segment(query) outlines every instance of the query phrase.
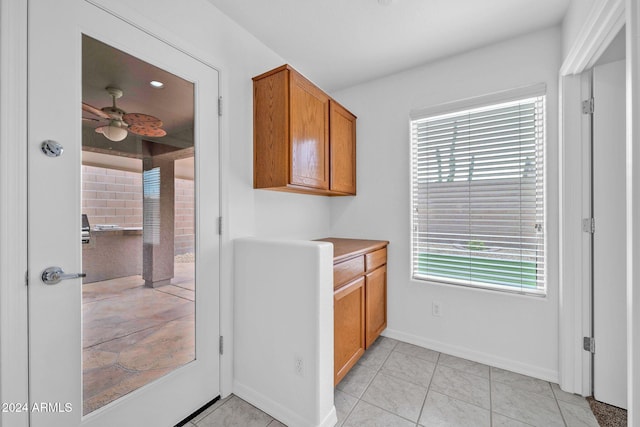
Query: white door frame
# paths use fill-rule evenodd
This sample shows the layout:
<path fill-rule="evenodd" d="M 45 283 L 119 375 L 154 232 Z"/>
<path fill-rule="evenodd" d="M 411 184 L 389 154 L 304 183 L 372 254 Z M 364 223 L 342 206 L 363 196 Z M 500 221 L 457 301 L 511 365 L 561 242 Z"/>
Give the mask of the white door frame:
<path fill-rule="evenodd" d="M 560 179 L 560 285 L 559 330 L 559 382 L 562 390 L 587 396 L 591 394 L 592 386 L 591 370 L 592 366 L 591 355 L 582 349 L 583 336 L 591 336 L 591 250 L 590 235 L 582 232 L 581 219 L 591 217 L 591 199 L 590 176 L 591 172 L 590 145 L 590 119 L 582 114 L 581 102 L 590 89 L 581 75 L 592 67 L 624 24 L 625 20 L 623 0 L 606 0 L 594 6 L 560 69 Z"/>
<path fill-rule="evenodd" d="M 13 0 L 0 0 L 0 117 L 0 223 L 0 379 L 0 402 L 28 403 L 28 304 L 25 277 L 27 266 L 27 67 L 28 30 L 27 25 L 27 2 L 17 2 Z M 226 96 L 223 70 L 214 64 L 215 60 L 210 54 L 197 48 L 146 17 L 129 10 L 105 6 L 106 1 L 85 0 L 108 12 L 218 71 L 219 95 Z M 226 222 L 224 220 L 220 242 L 220 334 L 232 339 L 232 324 L 231 245 Z M 223 217 L 227 217 L 228 209 L 227 175 L 228 151 L 226 147 L 226 116 L 220 119 L 219 131 L 220 191 L 220 212 Z M 220 358 L 220 392 L 223 397 L 232 392 L 232 344 L 229 338 L 225 344 L 225 352 Z M 0 412 L 0 427 L 27 427 L 29 422 L 28 413 Z"/>
<path fill-rule="evenodd" d="M 626 40 L 627 124 L 627 147 L 626 151 L 627 163 L 626 171 L 627 175 L 627 325 L 628 412 L 628 426 L 640 426 L 640 363 L 635 367 L 633 361 L 640 361 L 640 290 L 634 288 L 640 285 L 640 226 L 639 222 L 640 214 L 640 124 L 637 117 L 640 112 L 640 6 L 637 0 L 626 0 Z"/>
<path fill-rule="evenodd" d="M 0 191 L 0 287 L 0 379 L 0 402 L 28 402 L 27 288 L 25 284 L 25 276 L 27 269 L 27 54 L 27 2 L 8 0 L 0 0 L 0 94 Z M 28 413 L 0 412 L 0 426 L 28 427 Z"/>
<path fill-rule="evenodd" d="M 584 217 L 590 194 L 585 191 L 577 191 L 590 171 L 585 168 L 585 142 L 586 130 L 582 124 L 580 107 L 581 85 L 580 73 L 592 67 L 622 27 L 626 23 L 627 141 L 627 304 L 628 410 L 629 425 L 640 424 L 640 375 L 634 371 L 633 360 L 640 360 L 640 328 L 637 320 L 640 316 L 640 292 L 633 292 L 634 283 L 640 284 L 640 226 L 634 223 L 633 218 L 640 219 L 640 186 L 632 184 L 640 180 L 640 123 L 633 120 L 634 112 L 640 111 L 640 7 L 637 0 L 606 0 L 595 4 L 575 42 L 566 58 L 560 71 L 560 104 L 561 116 L 560 139 L 561 149 L 560 164 L 561 186 L 560 199 L 561 228 L 560 235 L 561 257 L 560 350 L 559 356 L 561 388 L 567 391 L 587 395 L 591 393 L 591 357 L 580 349 L 583 336 L 590 336 L 591 326 L 589 250 L 581 230 L 581 221 Z"/>

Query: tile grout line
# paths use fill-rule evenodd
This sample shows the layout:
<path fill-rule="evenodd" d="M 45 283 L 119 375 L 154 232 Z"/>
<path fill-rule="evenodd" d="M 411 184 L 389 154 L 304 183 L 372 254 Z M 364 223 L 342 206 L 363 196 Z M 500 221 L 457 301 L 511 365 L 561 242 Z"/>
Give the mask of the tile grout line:
<path fill-rule="evenodd" d="M 552 392 L 553 399 L 541 393 L 536 392 L 525 389 L 516 385 L 501 381 L 493 379 L 493 366 L 489 366 L 490 370 L 490 397 L 492 397 L 492 385 L 494 381 L 497 383 L 502 384 L 522 392 L 525 392 L 533 394 L 539 397 L 555 400 L 556 404 L 559 410 L 565 427 L 567 427 L 567 424 L 561 411 L 559 405 L 557 398 L 553 389 L 548 381 L 544 382 L 551 388 Z M 495 412 L 502 416 L 530 426 L 533 425 L 529 423 L 515 417 L 507 415 L 500 412 Z M 491 421 L 493 421 L 493 403 L 491 399 L 490 403 L 491 409 Z M 495 369 L 501 369 L 500 367 Z"/>
<path fill-rule="evenodd" d="M 359 398 L 357 399 L 362 400 L 362 398 L 366 393 L 376 377 L 377 377 L 380 372 L 380 370 L 389 357 L 390 357 L 394 350 L 397 345 L 397 343 L 396 343 L 387 356 L 380 366 L 376 368 L 375 373 L 371 379 L 366 386 Z M 370 402 L 366 402 L 364 403 L 368 403 Z"/>
<path fill-rule="evenodd" d="M 182 296 L 173 294 L 169 292 L 158 289 L 153 289 L 156 290 L 158 292 L 168 295 L 176 297 L 190 302 L 194 302 L 195 304 L 195 299 L 193 301 L 192 299 L 186 298 Z M 184 289 L 186 288 L 182 288 L 180 289 Z M 173 286 L 175 286 L 174 284 Z M 194 299 L 195 297 L 194 295 Z"/>
<path fill-rule="evenodd" d="M 378 374 L 383 365 L 384 365 L 395 349 L 399 341 L 395 340 L 397 342 L 393 346 L 384 360 L 376 370 L 370 382 L 365 389 L 360 397 L 358 397 L 356 402 L 346 416 L 341 425 L 342 426 L 345 424 L 353 412 L 358 403 L 362 401 L 362 398 L 373 380 Z M 346 394 L 351 396 L 350 394 L 340 390 L 342 392 Z M 368 402 L 364 402 L 368 404 Z M 383 408 L 378 408 L 381 409 Z"/>
<path fill-rule="evenodd" d="M 434 390 L 435 393 L 441 394 L 451 399 L 459 401 L 476 407 L 485 410 L 491 410 L 475 402 L 472 402 L 471 399 L 468 399 L 457 396 L 453 396 L 442 391 L 438 390 Z M 462 369 L 446 365 L 442 365 L 444 368 L 452 370 L 462 374 L 467 375 L 484 380 L 488 380 L 491 387 L 491 379 L 483 376 L 470 373 Z M 485 366 L 491 368 L 490 364 Z"/>
<path fill-rule="evenodd" d="M 493 382 L 494 382 L 508 386 L 517 390 L 527 392 L 536 395 L 540 397 L 551 399 L 549 397 L 539 393 L 530 391 L 514 385 L 504 382 L 493 379 L 493 367 L 489 365 L 490 385 L 490 415 L 491 423 L 493 423 L 493 417 L 494 411 L 493 411 L 492 388 Z M 507 415 L 500 412 L 495 413 L 501 416 L 513 420 L 531 427 L 533 425 L 529 423 L 515 417 Z M 554 396 L 553 400 L 555 400 L 562 417 L 563 423 L 567 427 L 567 424 L 563 417 L 562 412 L 559 407 L 558 401 L 552 387 L 552 395 Z M 545 383 L 550 386 L 549 382 Z"/>
<path fill-rule="evenodd" d="M 117 293 L 109 295 L 99 298 L 94 297 L 89 301 L 84 301 L 84 295 L 82 296 L 83 300 L 82 305 L 88 304 L 92 304 L 103 301 L 115 298 L 126 296 L 125 294 L 139 288 L 144 288 L 144 284 L 136 284 L 136 286 L 124 288 L 117 291 Z M 89 286 L 94 283 L 101 283 L 99 282 L 93 282 L 88 284 L 84 284 L 81 286 Z M 88 292 L 100 292 L 93 290 L 95 291 L 88 290 Z M 116 279 L 109 279 L 112 280 L 118 280 Z"/>
<path fill-rule="evenodd" d="M 428 384 L 425 396 L 416 423 L 416 427 L 419 427 L 422 414 L 423 413 L 427 398 L 428 397 L 431 385 L 436 372 L 436 370 L 439 364 L 440 358 L 442 353 L 438 351 L 438 355 L 436 361 L 434 365 L 434 369 Z"/>
<path fill-rule="evenodd" d="M 125 338 L 131 335 L 149 330 L 149 329 L 156 328 L 164 326 L 169 323 L 174 321 L 183 319 L 192 315 L 191 313 L 186 315 L 182 316 L 169 320 L 144 328 L 140 330 L 131 332 L 127 334 L 117 337 L 98 343 L 85 347 L 83 347 L 83 350 L 90 349 L 99 345 L 111 342 L 120 339 Z"/>
<path fill-rule="evenodd" d="M 516 384 L 498 380 L 492 380 L 492 382 L 495 381 L 495 382 L 509 387 L 518 390 L 518 391 L 532 394 L 538 397 L 550 400 L 554 400 L 558 402 L 563 400 L 558 400 L 555 394 L 552 389 L 551 398 L 549 395 L 528 389 Z M 548 383 L 549 386 L 549 382 Z"/>
<path fill-rule="evenodd" d="M 547 382 L 552 391 L 553 396 L 557 406 L 563 422 L 565 426 L 565 427 L 568 426 L 568 425 L 558 401 L 556 394 L 553 390 L 553 388 L 549 382 Z"/>
<path fill-rule="evenodd" d="M 390 411 L 390 410 L 381 407 L 375 404 L 367 402 L 368 401 L 361 401 L 364 403 L 368 405 L 376 408 L 393 416 L 409 422 L 414 423 L 415 422 L 403 416 Z"/>
<path fill-rule="evenodd" d="M 216 408 L 209 413 L 205 416 L 201 418 L 196 422 L 194 420 L 203 414 L 200 414 L 192 420 L 190 420 L 190 423 L 197 427 L 200 422 L 207 418 L 229 402 L 232 398 L 233 397 L 240 399 L 239 397 L 232 393 L 229 397 Z M 202 413 L 206 412 L 206 408 L 204 412 Z"/>
<path fill-rule="evenodd" d="M 490 419 L 490 424 L 488 424 L 492 427 L 493 425 L 493 409 L 492 384 L 493 386 L 492 371 L 491 366 L 489 366 L 489 387 L 490 409 L 489 413 Z"/>

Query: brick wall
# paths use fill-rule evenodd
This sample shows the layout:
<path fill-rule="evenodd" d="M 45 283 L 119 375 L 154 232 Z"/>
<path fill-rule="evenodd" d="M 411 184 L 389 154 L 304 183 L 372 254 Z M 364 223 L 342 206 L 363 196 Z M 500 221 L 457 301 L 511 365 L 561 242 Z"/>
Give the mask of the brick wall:
<path fill-rule="evenodd" d="M 142 178 L 140 173 L 122 171 L 90 166 L 82 166 L 82 199 L 83 213 L 87 215 L 91 226 L 99 224 L 114 224 L 126 227 L 142 227 Z"/>
<path fill-rule="evenodd" d="M 141 173 L 123 171 L 92 166 L 82 165 L 82 213 L 87 215 L 91 226 L 102 224 L 113 224 L 125 227 L 142 227 L 142 177 Z M 175 205 L 175 255 L 194 252 L 194 188 L 193 181 L 176 178 Z"/>

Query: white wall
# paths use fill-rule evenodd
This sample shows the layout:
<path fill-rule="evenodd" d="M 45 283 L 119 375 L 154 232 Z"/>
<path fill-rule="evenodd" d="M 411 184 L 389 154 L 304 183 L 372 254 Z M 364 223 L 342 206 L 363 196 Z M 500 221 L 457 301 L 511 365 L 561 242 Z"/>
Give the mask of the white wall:
<path fill-rule="evenodd" d="M 357 163 L 358 194 L 355 198 L 331 200 L 331 234 L 337 236 L 390 240 L 388 256 L 388 328 L 385 334 L 424 346 L 550 380 L 558 381 L 558 251 L 557 160 L 558 74 L 561 58 L 561 36 L 559 28 L 552 28 L 460 55 L 331 94 L 358 116 L 358 144 Z M 410 279 L 410 214 L 409 210 L 410 162 L 409 117 L 410 110 L 529 85 L 542 82 L 547 84 L 547 153 L 546 168 L 547 190 L 546 220 L 548 281 L 548 294 L 546 299 L 414 281 Z M 443 317 L 431 316 L 433 300 L 442 303 Z"/>
<path fill-rule="evenodd" d="M 235 240 L 235 297 L 234 312 L 235 326 L 234 393 L 290 426 L 309 427 L 331 427 L 337 422 L 333 399 L 333 246 L 329 243 L 291 240 L 246 238 Z"/>

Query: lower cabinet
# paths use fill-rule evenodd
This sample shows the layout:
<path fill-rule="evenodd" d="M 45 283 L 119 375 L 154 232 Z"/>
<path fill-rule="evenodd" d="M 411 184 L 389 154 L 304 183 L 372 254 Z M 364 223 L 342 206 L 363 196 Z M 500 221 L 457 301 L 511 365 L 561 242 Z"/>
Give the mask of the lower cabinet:
<path fill-rule="evenodd" d="M 331 242 L 334 246 L 334 386 L 339 383 L 386 327 L 387 323 L 387 275 L 386 258 L 388 241 L 328 238 L 319 240 Z"/>
<path fill-rule="evenodd" d="M 344 286 L 334 293 L 334 383 L 337 384 L 355 364 L 365 351 L 365 279 L 362 277 Z"/>

